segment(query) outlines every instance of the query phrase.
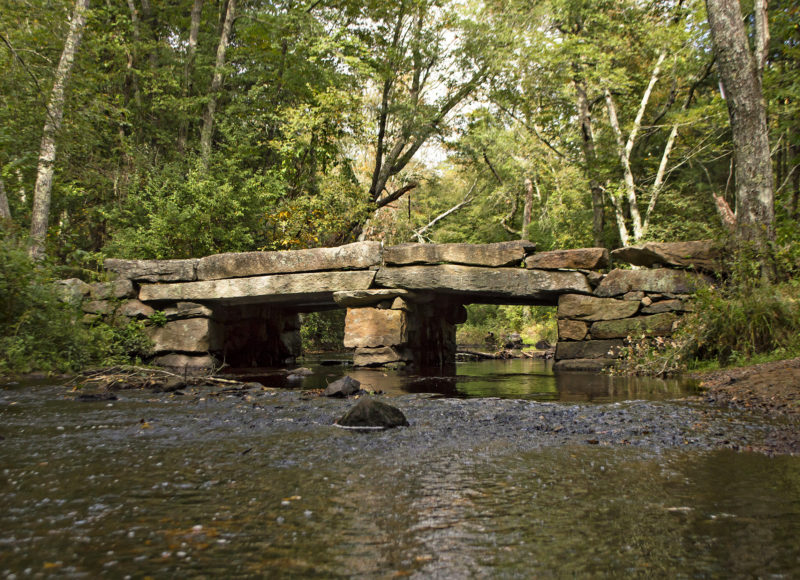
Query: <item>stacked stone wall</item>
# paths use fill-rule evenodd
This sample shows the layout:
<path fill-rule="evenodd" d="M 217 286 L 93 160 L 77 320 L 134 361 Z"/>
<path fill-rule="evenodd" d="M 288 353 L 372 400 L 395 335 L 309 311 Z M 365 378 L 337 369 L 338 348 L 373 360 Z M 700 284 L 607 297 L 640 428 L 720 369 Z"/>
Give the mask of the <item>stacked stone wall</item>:
<path fill-rule="evenodd" d="M 645 269 L 614 269 L 600 278 L 591 295 L 565 294 L 559 298 L 557 314 L 559 339 L 556 350 L 555 370 L 577 370 L 596 371 L 614 364 L 623 348 L 632 341 L 658 337 L 669 337 L 676 329 L 682 316 L 693 309 L 692 296 L 701 285 L 713 283 L 711 275 L 719 258 L 716 248 L 709 242 L 683 242 L 679 243 L 653 243 L 616 250 L 611 254 L 612 260 Z"/>

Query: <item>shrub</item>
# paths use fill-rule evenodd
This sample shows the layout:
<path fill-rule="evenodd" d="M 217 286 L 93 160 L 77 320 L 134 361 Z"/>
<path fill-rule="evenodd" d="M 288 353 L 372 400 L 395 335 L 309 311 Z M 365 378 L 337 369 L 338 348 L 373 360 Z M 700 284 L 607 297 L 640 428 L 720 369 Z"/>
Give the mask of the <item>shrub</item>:
<path fill-rule="evenodd" d="M 92 364 L 114 364 L 128 361 L 131 355 L 141 355 L 149 350 L 149 343 L 139 323 L 128 323 L 118 326 L 104 323 L 88 326 L 82 322 L 83 314 L 77 306 L 64 300 L 54 284 L 53 265 L 46 263 L 35 263 L 27 256 L 25 240 L 5 233 L 0 239 L 0 293 L 3 303 L 0 313 L 0 374 L 23 373 L 34 371 L 55 372 L 71 372 Z"/>
<path fill-rule="evenodd" d="M 303 352 L 326 351 L 339 351 L 343 349 L 344 333 L 344 320 L 347 310 L 341 309 L 328 311 L 307 313 L 302 316 L 301 336 Z"/>
<path fill-rule="evenodd" d="M 712 361 L 720 365 L 740 364 L 760 355 L 771 354 L 782 357 L 800 354 L 800 305 L 797 300 L 799 284 L 797 280 L 774 284 L 758 279 L 746 283 L 717 287 L 707 287 L 698 291 L 694 304 L 694 312 L 684 317 L 674 336 L 668 339 L 629 338 L 629 344 L 624 353 L 626 371 L 647 374 L 668 374 L 694 367 L 707 361 Z"/>

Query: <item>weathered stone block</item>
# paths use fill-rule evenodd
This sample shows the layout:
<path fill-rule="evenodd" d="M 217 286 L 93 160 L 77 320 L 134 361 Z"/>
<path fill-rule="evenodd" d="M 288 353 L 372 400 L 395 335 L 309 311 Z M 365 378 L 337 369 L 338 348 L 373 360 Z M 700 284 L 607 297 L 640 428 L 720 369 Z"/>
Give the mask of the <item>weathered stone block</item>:
<path fill-rule="evenodd" d="M 384 261 L 385 265 L 402 266 L 421 264 L 437 264 L 446 263 L 490 267 L 497 267 L 517 265 L 521 264 L 526 255 L 535 250 L 535 244 L 525 241 L 515 241 L 489 244 L 466 244 L 462 243 L 444 244 L 431 244 L 411 243 L 388 247 L 384 249 Z"/>
<path fill-rule="evenodd" d="M 585 359 L 608 358 L 618 358 L 619 353 L 623 346 L 623 341 L 619 339 L 611 340 L 590 340 L 571 342 L 557 342 L 555 357 L 557 360 L 566 359 Z"/>
<path fill-rule="evenodd" d="M 407 312 L 413 312 L 415 309 L 414 304 L 400 297 L 397 297 L 392 301 L 391 306 L 391 310 L 403 310 Z"/>
<path fill-rule="evenodd" d="M 77 278 L 61 280 L 55 281 L 56 287 L 62 301 L 75 305 L 80 304 L 84 297 L 89 295 L 91 290 L 90 285 Z"/>
<path fill-rule="evenodd" d="M 350 272 L 325 272 L 277 275 L 166 284 L 150 284 L 142 286 L 139 297 L 141 301 L 187 301 L 224 300 L 229 304 L 266 303 L 273 303 L 317 305 L 333 305 L 333 292 L 340 291 L 365 290 L 369 288 L 375 275 L 375 271 L 352 271 Z"/>
<path fill-rule="evenodd" d="M 575 320 L 560 319 L 558 322 L 558 337 L 560 341 L 578 341 L 583 340 L 586 336 L 589 328 L 587 323 Z"/>
<path fill-rule="evenodd" d="M 190 375 L 195 374 L 203 374 L 212 371 L 216 366 L 216 360 L 210 355 L 167 354 L 155 357 L 152 362 L 156 365 L 174 370 L 181 374 L 185 372 Z"/>
<path fill-rule="evenodd" d="M 661 264 L 673 267 L 688 267 L 712 272 L 718 269 L 721 253 L 719 247 L 711 240 L 697 241 L 666 243 L 655 243 L 651 242 L 638 246 L 630 246 L 614 250 L 611 254 L 613 260 L 639 266 L 649 267 L 657 264 Z"/>
<path fill-rule="evenodd" d="M 568 269 L 582 269 L 593 270 L 605 268 L 609 265 L 609 254 L 607 248 L 584 248 L 580 249 L 559 250 L 537 253 L 527 257 L 524 263 L 528 269 L 543 269 L 547 270 Z"/>
<path fill-rule="evenodd" d="M 401 310 L 384 310 L 373 308 L 354 308 L 348 310 L 345 321 L 344 347 L 349 348 L 357 348 L 399 345 L 408 342 L 408 333 L 407 314 Z"/>
<path fill-rule="evenodd" d="M 91 314 L 106 315 L 112 314 L 114 311 L 114 306 L 110 301 L 104 300 L 92 300 L 90 301 L 84 301 L 81 305 L 83 312 Z"/>
<path fill-rule="evenodd" d="M 559 297 L 557 315 L 561 319 L 565 318 L 592 321 L 626 318 L 634 315 L 639 310 L 639 303 L 635 302 L 610 298 L 600 298 L 584 295 L 566 294 Z"/>
<path fill-rule="evenodd" d="M 411 292 L 401 289 L 377 289 L 375 290 L 339 291 L 333 293 L 333 299 L 339 306 L 346 307 L 368 306 L 386 300 L 392 300 L 398 297 L 409 297 Z"/>
<path fill-rule="evenodd" d="M 376 366 L 395 363 L 404 363 L 413 360 L 407 349 L 388 346 L 373 348 L 357 348 L 354 353 L 353 362 L 354 366 Z"/>
<path fill-rule="evenodd" d="M 256 276 L 268 274 L 309 272 L 339 270 L 358 270 L 380 265 L 381 259 L 381 242 L 359 242 L 337 247 L 284 251 L 232 253 L 220 254 L 204 257 L 199 260 L 197 270 L 197 280 L 203 280 Z"/>
<path fill-rule="evenodd" d="M 641 291 L 632 291 L 624 294 L 621 298 L 624 300 L 641 302 L 645 297 L 645 293 Z"/>
<path fill-rule="evenodd" d="M 642 335 L 649 336 L 671 336 L 673 323 L 677 318 L 674 313 L 662 313 L 648 316 L 641 316 L 620 320 L 610 320 L 595 322 L 590 329 L 591 336 L 595 339 L 624 338 L 628 336 L 638 337 Z"/>
<path fill-rule="evenodd" d="M 148 319 L 155 311 L 153 308 L 135 299 L 131 299 L 121 304 L 117 311 L 118 314 L 131 318 L 140 319 Z"/>
<path fill-rule="evenodd" d="M 652 302 L 648 305 L 642 307 L 641 313 L 646 314 L 656 314 L 675 311 L 680 312 L 687 310 L 687 307 L 682 300 L 672 299 L 674 300 L 665 300 L 656 302 Z"/>
<path fill-rule="evenodd" d="M 168 320 L 177 320 L 182 319 L 203 317 L 208 318 L 212 316 L 212 310 L 209 308 L 201 304 L 190 302 L 178 302 L 175 306 L 164 308 L 163 311 Z"/>
<path fill-rule="evenodd" d="M 690 294 L 695 292 L 701 285 L 711 283 L 711 278 L 693 272 L 664 269 L 646 270 L 625 270 L 615 269 L 607 275 L 594 291 L 596 296 L 605 297 L 618 296 L 633 291 L 641 291 L 652 293 Z"/>
<path fill-rule="evenodd" d="M 134 298 L 136 294 L 133 284 L 129 279 L 122 278 L 111 282 L 101 282 L 90 284 L 90 292 L 93 298 L 97 300 Z"/>
<path fill-rule="evenodd" d="M 136 260 L 106 259 L 103 264 L 105 269 L 116 273 L 122 278 L 135 281 L 156 282 L 191 281 L 196 280 L 196 273 L 197 259 L 169 260 Z"/>
<path fill-rule="evenodd" d="M 393 288 L 399 287 L 414 290 L 438 291 L 445 294 L 474 295 L 485 298 L 498 298 L 537 301 L 543 304 L 553 304 L 559 295 L 569 292 L 590 294 L 591 289 L 585 276 L 578 272 L 566 272 L 535 270 L 528 270 L 520 268 L 489 268 L 455 265 L 438 265 L 436 266 L 413 266 L 398 268 L 380 268 L 375 279 L 375 285 Z"/>
<path fill-rule="evenodd" d="M 145 330 L 154 344 L 154 353 L 168 352 L 201 353 L 221 349 L 221 336 L 216 324 L 212 320 L 204 318 L 194 318 L 169 322 L 162 327 L 149 327 Z"/>

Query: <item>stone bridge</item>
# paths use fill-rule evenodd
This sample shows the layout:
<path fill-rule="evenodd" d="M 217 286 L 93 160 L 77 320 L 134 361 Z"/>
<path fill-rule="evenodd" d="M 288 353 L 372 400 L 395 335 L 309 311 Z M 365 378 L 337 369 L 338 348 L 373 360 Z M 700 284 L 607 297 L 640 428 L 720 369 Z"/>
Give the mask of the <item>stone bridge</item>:
<path fill-rule="evenodd" d="M 627 336 L 668 336 L 681 315 L 692 307 L 688 299 L 713 268 L 716 252 L 709 241 L 646 245 L 609 251 L 601 247 L 536 253 L 532 242 L 510 242 L 480 245 L 462 244 L 406 244 L 384 248 L 380 242 L 361 242 L 339 247 L 290 251 L 234 253 L 182 260 L 106 260 L 105 268 L 117 276 L 111 283 L 88 285 L 71 282 L 70 291 L 83 297 L 83 307 L 88 316 L 126 316 L 148 320 L 148 331 L 155 344 L 155 364 L 193 371 L 224 363 L 233 367 L 258 367 L 291 364 L 300 353 L 300 329 L 302 313 L 337 308 L 347 308 L 344 346 L 353 349 L 355 366 L 404 364 L 419 368 L 446 368 L 455 362 L 455 327 L 467 320 L 466 303 L 545 305 L 558 307 L 557 368 L 598 370 L 618 356 Z M 609 270 L 612 261 L 638 267 Z"/>

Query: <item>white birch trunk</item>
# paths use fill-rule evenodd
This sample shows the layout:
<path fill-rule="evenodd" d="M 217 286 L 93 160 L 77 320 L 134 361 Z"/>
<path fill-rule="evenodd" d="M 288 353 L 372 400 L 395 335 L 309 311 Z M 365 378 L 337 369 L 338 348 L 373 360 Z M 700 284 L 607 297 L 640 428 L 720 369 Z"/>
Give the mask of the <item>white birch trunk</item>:
<path fill-rule="evenodd" d="M 672 127 L 666 143 L 655 179 L 650 190 L 650 200 L 644 218 L 642 226 L 642 235 L 645 236 L 649 227 L 650 219 L 658 198 L 663 188 L 667 165 L 677 136 L 678 129 L 678 125 L 676 122 Z"/>
<path fill-rule="evenodd" d="M 634 242 L 641 240 L 644 234 L 643 222 L 639 211 L 634 177 L 631 169 L 630 158 L 643 117 L 653 89 L 659 77 L 662 64 L 667 54 L 663 51 L 659 56 L 653 70 L 647 87 L 643 93 L 639 108 L 628 136 L 627 141 L 623 141 L 623 136 L 618 120 L 615 103 L 609 90 L 605 89 L 604 93 L 609 115 L 609 119 L 616 138 L 618 153 L 623 170 L 625 189 L 630 211 Z"/>
<path fill-rule="evenodd" d="M 533 201 L 533 181 L 529 178 L 525 178 L 524 182 L 525 190 L 525 194 L 523 212 L 523 217 L 521 233 L 521 240 L 529 240 L 529 231 L 530 227 Z"/>
<path fill-rule="evenodd" d="M 10 209 L 2 177 L 0 177 L 0 220 L 11 220 L 11 216 Z"/>
<path fill-rule="evenodd" d="M 34 195 L 33 210 L 31 225 L 31 244 L 29 254 L 36 259 L 43 257 L 48 226 L 51 200 L 52 185 L 56 155 L 56 137 L 62 123 L 66 84 L 73 66 L 75 56 L 85 25 L 89 0 L 76 0 L 68 34 L 55 75 L 54 83 L 47 107 L 47 115 L 42 136 Z"/>

